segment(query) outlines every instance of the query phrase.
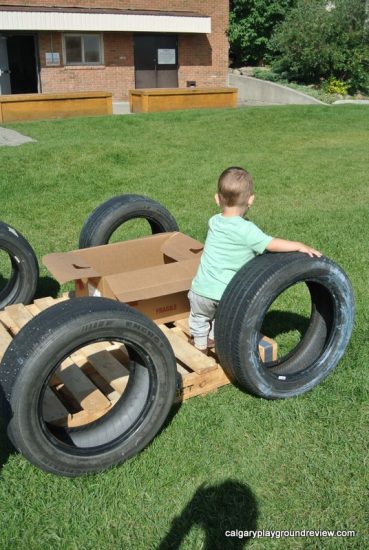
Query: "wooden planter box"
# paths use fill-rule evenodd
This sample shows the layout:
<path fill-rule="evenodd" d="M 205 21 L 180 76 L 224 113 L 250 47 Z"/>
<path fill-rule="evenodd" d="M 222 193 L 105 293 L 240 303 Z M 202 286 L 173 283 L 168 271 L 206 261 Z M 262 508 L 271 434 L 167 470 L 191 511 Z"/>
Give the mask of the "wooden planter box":
<path fill-rule="evenodd" d="M 62 118 L 69 117 L 107 115 L 112 115 L 112 94 L 107 92 L 79 92 L 77 93 L 47 94 L 20 94 L 0 96 L 0 123 L 4 123 L 17 121 Z"/>
<path fill-rule="evenodd" d="M 237 106 L 237 88 L 185 88 L 181 89 L 177 88 L 170 89 L 157 88 L 153 89 L 147 89 L 129 90 L 131 112 L 135 113 L 190 109 L 211 108 L 228 108 Z"/>

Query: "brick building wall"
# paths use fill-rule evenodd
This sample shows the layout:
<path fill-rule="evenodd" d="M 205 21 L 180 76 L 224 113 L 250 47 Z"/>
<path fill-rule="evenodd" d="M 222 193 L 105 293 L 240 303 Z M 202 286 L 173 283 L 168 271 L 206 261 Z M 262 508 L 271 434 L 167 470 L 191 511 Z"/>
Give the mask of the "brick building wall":
<path fill-rule="evenodd" d="M 185 87 L 188 80 L 195 80 L 198 86 L 210 87 L 215 86 L 225 86 L 227 82 L 228 58 L 228 41 L 225 33 L 228 23 L 229 0 L 208 0 L 201 2 L 197 0 L 149 0 L 86 0 L 35 0 L 19 2 L 21 0 L 1 0 L 2 5 L 77 7 L 90 8 L 186 11 L 198 12 L 211 17 L 212 25 L 212 34 L 178 34 L 178 79 L 179 87 Z M 104 64 L 97 66 L 63 66 L 62 43 L 62 34 L 55 32 L 38 32 L 38 43 L 42 92 L 97 91 L 111 91 L 115 99 L 126 99 L 128 90 L 135 87 L 135 77 L 133 53 L 133 33 L 103 32 Z M 45 53 L 50 51 L 59 52 L 62 65 L 58 67 L 46 67 L 45 62 Z"/>
<path fill-rule="evenodd" d="M 129 33 L 103 33 L 104 49 L 104 65 L 45 67 L 45 53 L 51 51 L 51 43 L 53 51 L 62 52 L 62 34 L 45 32 L 39 34 L 39 49 L 41 65 L 41 75 L 42 91 L 45 93 L 89 91 L 108 91 L 113 93 L 113 97 L 119 99 L 127 97 L 127 90 L 134 88 L 135 79 L 133 53 L 133 35 Z"/>

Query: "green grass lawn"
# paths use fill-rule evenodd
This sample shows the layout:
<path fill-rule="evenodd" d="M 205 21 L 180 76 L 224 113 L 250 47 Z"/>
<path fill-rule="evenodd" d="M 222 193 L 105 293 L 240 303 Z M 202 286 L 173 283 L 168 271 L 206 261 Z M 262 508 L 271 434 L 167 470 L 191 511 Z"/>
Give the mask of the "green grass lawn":
<path fill-rule="evenodd" d="M 194 398 L 179 407 L 149 447 L 128 463 L 99 474 L 74 479 L 60 478 L 36 469 L 9 447 L 2 431 L 0 437 L 0 549 L 92 549 L 162 550 L 177 549 L 324 549 L 369 548 L 368 518 L 369 421 L 368 330 L 369 325 L 368 248 L 369 194 L 368 164 L 369 144 L 369 110 L 365 107 L 306 107 L 294 106 L 93 118 L 10 125 L 38 142 L 1 150 L 1 219 L 16 227 L 31 243 L 39 259 L 48 252 L 76 249 L 81 225 L 94 207 L 113 195 L 125 193 L 145 194 L 161 202 L 175 215 L 182 231 L 199 240 L 205 239 L 208 218 L 217 211 L 213 198 L 219 173 L 229 165 L 244 165 L 254 176 L 257 198 L 249 217 L 270 235 L 305 241 L 339 263 L 351 278 L 357 302 L 356 328 L 344 358 L 330 377 L 310 393 L 285 401 L 269 401 L 252 397 L 230 385 L 204 397 Z M 357 530 L 356 538 L 225 539 L 224 530 L 261 530 L 312 529 Z M 278 301 L 273 308 L 307 316 L 305 289 L 295 288 Z M 38 296 L 55 295 L 69 287 L 58 288 L 43 266 Z M 281 347 L 290 345 L 300 334 L 291 326 L 276 337 Z M 145 227 L 133 223 L 124 236 L 134 238 L 145 231 Z"/>

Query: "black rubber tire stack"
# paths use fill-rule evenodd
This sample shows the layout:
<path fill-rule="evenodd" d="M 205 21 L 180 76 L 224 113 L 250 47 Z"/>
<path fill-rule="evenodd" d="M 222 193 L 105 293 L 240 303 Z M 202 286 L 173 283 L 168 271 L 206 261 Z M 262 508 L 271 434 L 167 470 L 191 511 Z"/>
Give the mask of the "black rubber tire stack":
<path fill-rule="evenodd" d="M 108 244 L 110 238 L 116 229 L 129 220 L 140 218 L 146 219 L 150 225 L 153 234 L 167 232 L 178 231 L 178 226 L 176 220 L 165 207 L 156 201 L 144 196 L 129 194 L 114 197 L 98 206 L 90 215 L 85 222 L 80 235 L 79 244 L 79 248 L 85 248 Z"/>
<path fill-rule="evenodd" d="M 290 253 L 286 254 L 264 254 L 247 263 L 234 277 L 224 293 L 218 308 L 215 326 L 215 344 L 221 365 L 234 382 L 247 391 L 267 399 L 286 398 L 305 393 L 321 382 L 334 368 L 342 356 L 349 341 L 353 326 L 355 308 L 352 287 L 346 275 L 339 266 L 327 258 L 313 258 L 301 253 Z M 258 343 L 263 320 L 272 302 L 285 290 L 298 282 L 305 282 L 310 292 L 312 306 L 309 326 L 300 343 L 287 355 L 274 362 L 262 363 L 258 351 Z"/>
<path fill-rule="evenodd" d="M 152 321 L 130 307 L 115 301 L 102 298 L 78 298 L 52 306 L 31 320 L 15 337 L 6 352 L 0 367 L 0 386 L 5 398 L 7 433 L 14 446 L 31 462 L 40 468 L 58 475 L 73 476 L 101 470 L 125 461 L 139 452 L 152 440 L 164 422 L 175 397 L 176 377 L 176 363 L 172 349 L 166 337 Z M 128 384 L 118 403 L 103 417 L 80 428 L 64 428 L 52 426 L 44 421 L 42 411 L 43 396 L 51 376 L 63 360 L 76 350 L 91 342 L 104 340 L 122 342 L 129 352 L 130 359 Z"/>
<path fill-rule="evenodd" d="M 31 246 L 21 234 L 8 224 L 0 222 L 0 249 L 8 254 L 11 264 L 11 272 L 10 277 L 3 289 L 0 292 L 0 309 L 12 304 L 19 303 L 28 304 L 32 301 L 35 294 L 38 282 L 39 270 L 37 259 Z"/>

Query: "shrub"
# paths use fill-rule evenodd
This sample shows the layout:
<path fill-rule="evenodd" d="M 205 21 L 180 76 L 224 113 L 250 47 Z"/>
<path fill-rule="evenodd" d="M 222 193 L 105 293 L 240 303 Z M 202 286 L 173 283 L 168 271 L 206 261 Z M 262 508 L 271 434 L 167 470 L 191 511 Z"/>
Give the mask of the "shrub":
<path fill-rule="evenodd" d="M 297 0 L 296 6 L 290 10 L 285 19 L 275 30 L 270 42 L 270 51 L 273 58 L 273 71 L 286 73 L 290 79 L 306 83 L 317 83 L 322 79 L 328 79 L 332 77 L 347 83 L 350 91 L 362 90 L 366 91 L 369 87 L 369 31 L 366 19 L 365 0 L 336 0 L 329 11 L 325 0 Z"/>
<path fill-rule="evenodd" d="M 365 48 L 357 48 L 352 54 L 348 62 L 347 81 L 349 85 L 349 90 L 354 92 L 358 90 L 369 94 L 369 48 L 367 47 Z"/>
<path fill-rule="evenodd" d="M 324 91 L 330 94 L 334 94 L 347 95 L 348 93 L 348 88 L 349 88 L 348 84 L 332 77 L 325 82 L 323 89 Z"/>
<path fill-rule="evenodd" d="M 253 76 L 256 78 L 263 80 L 274 82 L 283 83 L 283 82 L 287 83 L 287 79 L 283 79 L 283 75 L 280 74 L 269 70 L 259 69 L 255 69 L 253 72 Z"/>

